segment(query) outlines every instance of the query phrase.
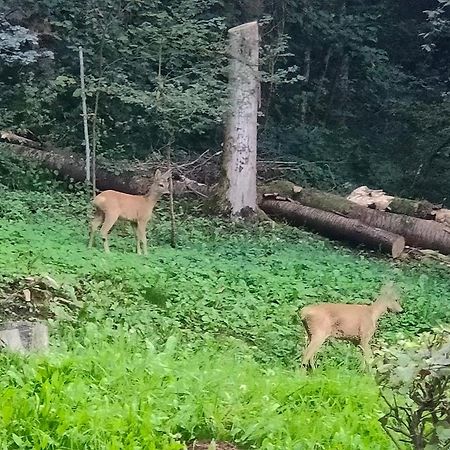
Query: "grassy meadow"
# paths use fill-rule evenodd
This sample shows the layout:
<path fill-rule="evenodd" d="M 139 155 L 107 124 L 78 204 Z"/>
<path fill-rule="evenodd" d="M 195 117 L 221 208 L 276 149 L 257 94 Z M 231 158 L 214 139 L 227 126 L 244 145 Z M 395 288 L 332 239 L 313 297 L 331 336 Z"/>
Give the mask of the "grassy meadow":
<path fill-rule="evenodd" d="M 160 203 L 148 232 L 150 248 L 148 258 L 134 254 L 134 239 L 127 224 L 116 226 L 111 236 L 111 255 L 104 255 L 99 237 L 96 249 L 87 250 L 87 226 L 90 210 L 85 193 L 65 193 L 50 187 L 42 192 L 0 188 L 0 302 L 6 302 L 7 292 L 19 291 L 25 277 L 48 275 L 58 283 L 58 296 L 66 300 L 45 305 L 51 333 L 51 351 L 46 355 L 20 356 L 0 353 L 0 449 L 134 449 L 181 450 L 196 437 L 234 442 L 241 449 L 287 450 L 320 449 L 394 449 L 378 421 L 384 409 L 374 378 L 362 369 L 360 352 L 346 343 L 330 343 L 319 353 L 317 370 L 310 375 L 299 368 L 299 356 L 306 339 L 296 313 L 301 306 L 319 301 L 366 302 L 373 298 L 384 281 L 393 280 L 403 289 L 405 314 L 383 317 L 374 345 L 381 340 L 393 344 L 398 339 L 412 337 L 438 324 L 450 322 L 447 294 L 450 290 L 450 279 L 445 268 L 432 263 L 393 262 L 377 254 L 343 246 L 282 224 L 233 225 L 214 218 L 205 218 L 194 205 L 182 202 L 176 205 L 178 248 L 169 246 L 170 226 L 165 202 Z"/>

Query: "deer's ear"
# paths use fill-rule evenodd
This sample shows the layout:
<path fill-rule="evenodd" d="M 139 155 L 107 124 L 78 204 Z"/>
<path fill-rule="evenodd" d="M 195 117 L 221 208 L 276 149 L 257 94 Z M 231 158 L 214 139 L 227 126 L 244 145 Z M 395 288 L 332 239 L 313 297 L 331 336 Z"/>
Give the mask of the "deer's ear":
<path fill-rule="evenodd" d="M 160 178 L 161 176 L 161 172 L 158 168 L 155 172 L 154 177 L 156 178 Z"/>
<path fill-rule="evenodd" d="M 169 178 L 171 176 L 172 170 L 173 169 L 168 169 L 162 176 L 162 177 L 167 178 Z"/>

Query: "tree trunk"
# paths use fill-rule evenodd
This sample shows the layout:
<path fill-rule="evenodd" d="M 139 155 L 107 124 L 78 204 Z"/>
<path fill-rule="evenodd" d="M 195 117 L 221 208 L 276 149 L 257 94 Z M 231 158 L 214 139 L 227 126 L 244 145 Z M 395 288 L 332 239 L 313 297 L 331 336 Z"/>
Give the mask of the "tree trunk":
<path fill-rule="evenodd" d="M 386 210 L 393 213 L 401 214 L 424 219 L 430 220 L 434 220 L 435 215 L 436 211 L 440 209 L 439 207 L 426 200 L 415 200 L 397 197 L 394 197 L 392 201 L 389 204 Z"/>
<path fill-rule="evenodd" d="M 308 106 L 308 96 L 307 87 L 309 83 L 310 76 L 311 58 L 311 48 L 309 47 L 305 50 L 304 59 L 304 71 L 303 75 L 304 79 L 302 83 L 303 87 L 302 93 L 301 110 L 301 123 L 305 125 Z"/>
<path fill-rule="evenodd" d="M 218 187 L 216 197 L 216 204 L 220 212 L 229 215 L 233 218 L 240 218 L 254 216 L 257 211 L 256 180 L 257 113 L 258 109 L 259 81 L 258 71 L 259 51 L 259 42 L 258 25 L 256 21 L 237 26 L 229 30 L 230 72 L 230 111 L 227 122 L 224 143 L 222 165 L 222 175 Z"/>
<path fill-rule="evenodd" d="M 450 233 L 440 224 L 432 221 L 381 211 L 375 210 L 361 206 L 346 199 L 340 196 L 311 189 L 301 189 L 300 192 L 293 193 L 293 198 L 303 205 L 340 214 L 346 217 L 359 220 L 367 225 L 385 230 L 403 236 L 409 246 L 436 250 L 444 254 L 450 254 Z"/>
<path fill-rule="evenodd" d="M 324 67 L 321 75 L 317 84 L 316 92 L 315 96 L 314 105 L 315 116 L 317 117 L 318 116 L 319 106 L 319 102 L 322 96 L 325 82 L 328 70 L 329 62 L 331 57 L 332 51 L 332 46 L 328 47 L 328 48 L 324 58 Z"/>
<path fill-rule="evenodd" d="M 83 182 L 85 179 L 85 162 L 79 155 L 68 153 L 59 153 L 11 144 L 0 144 L 0 151 L 4 149 L 9 153 L 37 163 L 53 171 L 57 171 L 56 175 L 60 178 L 70 177 L 76 182 Z M 131 194 L 143 194 L 147 192 L 152 182 L 153 172 L 154 169 L 135 169 L 131 167 L 127 170 L 123 170 L 119 174 L 105 168 L 99 167 L 96 170 L 96 186 L 100 191 L 110 189 Z M 181 195 L 185 193 L 195 193 L 206 197 L 209 193 L 209 187 L 203 184 L 179 175 L 178 179 L 174 179 L 173 183 L 175 195 Z"/>
<path fill-rule="evenodd" d="M 405 241 L 403 237 L 386 231 L 368 226 L 355 219 L 349 219 L 333 213 L 317 209 L 304 206 L 296 202 L 283 201 L 264 198 L 260 205 L 264 212 L 271 216 L 284 218 L 295 225 L 307 227 L 327 237 L 350 242 L 356 244 L 363 244 L 369 248 L 382 251 L 390 254 L 395 259 L 404 251 Z"/>
<path fill-rule="evenodd" d="M 84 70 L 84 64 L 83 51 L 82 46 L 79 46 L 80 77 L 81 89 L 82 110 L 83 114 L 84 137 L 85 141 L 85 180 L 88 184 L 91 179 L 90 148 L 88 126 L 88 117 L 86 101 L 85 79 Z"/>

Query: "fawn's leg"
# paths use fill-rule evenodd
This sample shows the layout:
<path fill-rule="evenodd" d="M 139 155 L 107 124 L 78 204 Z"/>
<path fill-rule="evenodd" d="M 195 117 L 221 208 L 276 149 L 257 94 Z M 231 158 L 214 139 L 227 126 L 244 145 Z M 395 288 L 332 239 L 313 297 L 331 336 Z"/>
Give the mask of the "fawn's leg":
<path fill-rule="evenodd" d="M 147 241 L 146 230 L 147 222 L 138 222 L 137 226 L 137 230 L 138 238 L 141 241 L 144 255 L 147 255 Z"/>
<path fill-rule="evenodd" d="M 309 362 L 313 367 L 313 361 L 314 357 L 318 350 L 328 337 L 328 334 L 315 334 L 311 335 L 309 343 L 305 350 L 302 362 L 303 365 L 307 365 Z"/>
<path fill-rule="evenodd" d="M 103 224 L 101 228 L 100 233 L 103 239 L 104 245 L 104 249 L 106 253 L 110 253 L 109 245 L 108 240 L 108 234 L 111 229 L 117 220 L 118 219 L 118 215 L 114 214 L 109 214 L 105 213 L 105 218 Z"/>
<path fill-rule="evenodd" d="M 95 234 L 98 229 L 102 223 L 104 219 L 104 215 L 102 211 L 97 209 L 95 212 L 94 216 L 92 222 L 91 220 L 90 231 L 89 242 L 88 247 L 91 248 L 94 246 L 95 242 Z"/>
<path fill-rule="evenodd" d="M 360 346 L 363 352 L 365 362 L 367 367 L 369 367 L 370 363 L 373 358 L 373 354 L 370 346 L 369 343 L 372 337 L 372 334 L 368 335 L 366 335 L 362 336 L 360 342 Z"/>
<path fill-rule="evenodd" d="M 138 235 L 137 225 L 135 222 L 131 222 L 131 225 L 133 229 L 135 235 L 136 243 L 136 250 L 137 254 L 141 255 L 141 250 L 139 234 Z"/>

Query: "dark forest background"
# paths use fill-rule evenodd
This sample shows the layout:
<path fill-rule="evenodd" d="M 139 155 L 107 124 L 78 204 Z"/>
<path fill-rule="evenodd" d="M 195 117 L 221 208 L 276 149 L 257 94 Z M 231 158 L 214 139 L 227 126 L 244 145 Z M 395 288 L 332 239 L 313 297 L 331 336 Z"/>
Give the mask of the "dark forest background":
<path fill-rule="evenodd" d="M 43 141 L 58 147 L 83 152 L 83 131 L 80 100 L 78 46 L 84 47 L 87 80 L 88 108 L 92 119 L 95 111 L 99 153 L 109 159 L 162 158 L 167 142 L 173 142 L 174 156 L 180 158 L 193 157 L 208 149 L 219 150 L 223 137 L 223 118 L 226 107 L 227 64 L 226 41 L 228 28 L 255 19 L 261 23 L 261 113 L 259 129 L 259 155 L 263 159 L 296 161 L 300 170 L 287 172 L 285 176 L 293 181 L 322 188 L 344 190 L 363 183 L 402 196 L 426 198 L 433 201 L 445 201 L 450 190 L 450 37 L 449 0 L 331 0 L 326 2 L 313 0 L 163 0 L 4 0 L 0 9 L 0 128 L 18 132 L 32 132 Z"/>

